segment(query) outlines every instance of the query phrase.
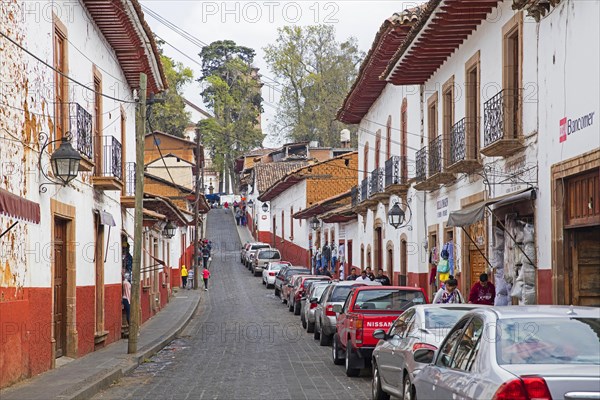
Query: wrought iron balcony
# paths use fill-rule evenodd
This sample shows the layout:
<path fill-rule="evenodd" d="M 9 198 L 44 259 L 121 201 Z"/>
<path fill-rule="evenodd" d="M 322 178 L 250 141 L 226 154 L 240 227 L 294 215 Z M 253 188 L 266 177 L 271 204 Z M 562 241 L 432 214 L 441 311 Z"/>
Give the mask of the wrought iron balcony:
<path fill-rule="evenodd" d="M 360 202 L 360 191 L 357 186 L 355 186 L 351 188 L 351 204 L 352 208 L 355 208 Z"/>
<path fill-rule="evenodd" d="M 416 173 L 415 177 L 417 182 L 421 182 L 427 180 L 427 147 L 424 147 L 416 152 Z"/>
<path fill-rule="evenodd" d="M 480 152 L 487 156 L 508 156 L 515 153 L 523 147 L 519 132 L 520 128 L 520 102 L 518 90 L 502 90 L 484 104 L 484 146 Z"/>
<path fill-rule="evenodd" d="M 73 139 L 73 146 L 82 155 L 82 161 L 80 164 L 80 170 L 87 171 L 91 171 L 93 167 L 93 150 L 92 115 L 85 110 L 82 106 L 77 103 L 69 103 L 69 131 Z"/>
<path fill-rule="evenodd" d="M 381 167 L 376 169 L 371 172 L 370 189 L 370 195 L 372 196 L 379 193 L 383 193 L 385 189 L 384 183 L 385 173 L 385 168 Z"/>
<path fill-rule="evenodd" d="M 371 193 L 370 191 L 371 187 L 370 182 L 371 178 L 372 177 L 368 176 L 362 180 L 361 185 L 360 194 L 361 202 L 365 201 L 370 197 Z"/>
<path fill-rule="evenodd" d="M 123 169 L 122 168 L 122 145 L 113 135 L 107 135 L 102 137 L 102 167 L 93 178 L 93 183 L 96 188 L 104 190 L 122 190 L 123 185 L 122 180 Z"/>
<path fill-rule="evenodd" d="M 442 154 L 442 136 L 438 135 L 437 137 L 429 142 L 428 162 L 428 166 L 429 176 L 430 177 L 438 173 L 442 172 L 443 161 Z"/>
<path fill-rule="evenodd" d="M 467 123 L 467 119 L 463 118 L 452 127 L 450 138 L 450 160 L 447 170 L 451 172 L 463 172 L 467 173 L 479 168 L 481 166 L 478 157 L 478 153 L 476 135 L 478 134 L 477 125 L 477 120 Z"/>
<path fill-rule="evenodd" d="M 408 166 L 406 157 L 396 156 L 391 156 L 385 163 L 385 179 L 384 183 L 386 191 L 391 194 L 402 195 L 406 194 L 408 187 Z"/>

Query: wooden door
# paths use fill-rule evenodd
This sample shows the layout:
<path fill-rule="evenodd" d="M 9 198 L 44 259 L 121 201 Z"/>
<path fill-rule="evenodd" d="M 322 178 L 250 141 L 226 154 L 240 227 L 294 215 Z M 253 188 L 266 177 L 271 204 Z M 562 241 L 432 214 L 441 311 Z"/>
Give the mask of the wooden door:
<path fill-rule="evenodd" d="M 56 218 L 54 225 L 54 268 L 53 289 L 54 303 L 53 314 L 55 349 L 55 354 L 57 358 L 66 354 L 66 300 L 67 278 L 67 221 Z"/>
<path fill-rule="evenodd" d="M 574 244 L 572 252 L 572 270 L 569 274 L 571 289 L 569 292 L 572 293 L 571 304 L 583 306 L 600 306 L 600 227 L 595 227 L 591 228 L 573 230 L 572 235 Z"/>
<path fill-rule="evenodd" d="M 477 250 L 472 250 L 472 248 L 469 252 L 470 276 L 470 283 L 468 288 L 463 288 L 466 290 L 471 288 L 475 283 L 479 281 L 479 278 L 482 273 L 486 272 L 486 262 L 484 258 L 481 253 Z"/>
<path fill-rule="evenodd" d="M 352 264 L 353 260 L 352 256 L 353 250 L 353 245 L 352 240 L 348 240 L 347 243 L 346 267 L 346 268 L 344 276 L 346 277 L 349 276 L 351 270 L 353 266 Z"/>
<path fill-rule="evenodd" d="M 104 248 L 104 225 L 101 224 L 99 216 L 96 216 L 95 220 L 95 235 L 96 233 L 95 242 L 95 328 L 97 334 L 101 334 L 104 330 L 104 259 L 105 255 Z"/>
<path fill-rule="evenodd" d="M 487 246 L 486 242 L 485 221 L 481 220 L 469 226 L 469 236 L 476 242 L 473 243 L 463 235 L 463 243 L 468 243 L 468 248 L 469 264 L 467 281 L 468 286 L 465 290 L 470 289 L 474 283 L 478 282 L 480 275 L 486 271 L 486 262 L 481 252 L 486 252 Z M 458 253 L 457 249 L 455 248 L 454 256 L 457 257 Z"/>

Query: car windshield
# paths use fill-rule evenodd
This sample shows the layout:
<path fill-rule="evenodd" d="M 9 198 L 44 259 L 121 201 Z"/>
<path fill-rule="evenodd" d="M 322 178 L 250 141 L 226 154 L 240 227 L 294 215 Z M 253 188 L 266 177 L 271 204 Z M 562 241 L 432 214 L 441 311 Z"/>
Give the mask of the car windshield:
<path fill-rule="evenodd" d="M 272 271 L 278 271 L 282 269 L 284 265 L 275 263 L 270 263 L 268 269 Z"/>
<path fill-rule="evenodd" d="M 278 251 L 274 250 L 268 250 L 264 251 L 261 251 L 258 256 L 258 258 L 263 259 L 278 259 L 280 258 L 280 254 Z"/>
<path fill-rule="evenodd" d="M 600 318 L 529 318 L 525 319 L 506 319 L 498 321 L 496 337 L 496 356 L 500 365 L 511 364 L 589 364 L 600 365 Z"/>
<path fill-rule="evenodd" d="M 445 329 L 453 327 L 455 324 L 469 309 L 464 309 L 445 307 L 438 307 L 434 308 L 424 309 L 425 321 L 425 329 Z"/>
<path fill-rule="evenodd" d="M 291 269 L 286 272 L 286 276 L 297 275 L 306 275 L 310 273 L 310 271 L 306 269 Z"/>
<path fill-rule="evenodd" d="M 362 290 L 357 295 L 354 307 L 355 309 L 381 311 L 379 310 L 390 311 L 400 311 L 405 310 L 416 304 L 425 304 L 425 299 L 422 291 L 395 289 L 379 289 L 377 290 Z"/>
<path fill-rule="evenodd" d="M 311 299 L 318 299 L 320 298 L 322 294 L 328 286 L 326 285 L 317 285 L 312 292 Z"/>
<path fill-rule="evenodd" d="M 267 248 L 270 248 L 270 245 L 252 245 L 251 248 L 251 250 L 255 250 Z"/>
<path fill-rule="evenodd" d="M 334 302 L 344 302 L 348 296 L 349 292 L 351 291 L 353 287 L 351 286 L 338 286 L 333 289 L 333 292 L 329 301 Z"/>
<path fill-rule="evenodd" d="M 309 278 L 305 279 L 302 285 L 304 287 L 306 287 L 309 282 L 323 281 L 327 281 L 329 279 L 317 278 Z"/>

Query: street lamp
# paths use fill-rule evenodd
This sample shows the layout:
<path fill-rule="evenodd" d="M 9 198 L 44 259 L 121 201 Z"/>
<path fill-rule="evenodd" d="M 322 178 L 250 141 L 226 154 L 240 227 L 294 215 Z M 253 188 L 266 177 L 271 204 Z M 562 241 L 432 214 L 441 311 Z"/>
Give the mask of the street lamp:
<path fill-rule="evenodd" d="M 320 228 L 320 221 L 314 216 L 311 220 L 310 222 L 311 226 L 312 229 L 316 231 L 317 230 Z"/>
<path fill-rule="evenodd" d="M 405 222 L 407 223 L 406 219 L 406 215 L 404 211 L 400 207 L 398 202 L 396 202 L 393 207 L 389 210 L 388 215 L 388 223 L 396 229 L 401 228 L 399 227 L 405 226 Z"/>
<path fill-rule="evenodd" d="M 263 212 L 267 212 L 269 207 L 268 206 L 266 203 L 263 203 L 262 208 Z"/>
<path fill-rule="evenodd" d="M 48 142 L 48 135 L 42 132 L 39 136 L 40 142 L 44 141 L 38 162 L 41 173 L 51 182 L 40 184 L 40 193 L 44 193 L 48 190 L 43 185 L 52 184 L 56 184 L 64 186 L 77 177 L 79 171 L 79 167 L 81 159 L 81 155 L 72 146 L 70 142 L 71 136 L 66 134 L 60 139 Z M 56 180 L 50 178 L 44 171 L 41 164 L 41 161 L 44 151 L 49 145 L 61 141 L 59 148 L 54 151 L 50 158 L 50 162 L 53 175 Z"/>
<path fill-rule="evenodd" d="M 247 204 L 248 207 L 253 208 L 254 203 L 252 199 L 248 201 Z"/>
<path fill-rule="evenodd" d="M 175 236 L 175 232 L 177 228 L 171 221 L 168 221 L 164 228 L 162 233 L 164 238 L 170 239 L 174 237 Z"/>

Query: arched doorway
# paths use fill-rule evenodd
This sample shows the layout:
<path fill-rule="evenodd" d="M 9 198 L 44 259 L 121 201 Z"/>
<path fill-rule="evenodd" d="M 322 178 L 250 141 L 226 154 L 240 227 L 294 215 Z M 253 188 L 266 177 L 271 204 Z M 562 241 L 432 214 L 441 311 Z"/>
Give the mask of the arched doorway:
<path fill-rule="evenodd" d="M 400 244 L 400 272 L 398 276 L 398 284 L 403 286 L 407 285 L 407 267 L 408 247 L 406 237 L 402 237 Z"/>
<path fill-rule="evenodd" d="M 388 277 L 390 279 L 390 283 L 393 285 L 395 280 L 394 279 L 394 247 L 393 242 L 389 241 L 388 241 L 386 245 L 386 269 L 385 273 Z"/>

